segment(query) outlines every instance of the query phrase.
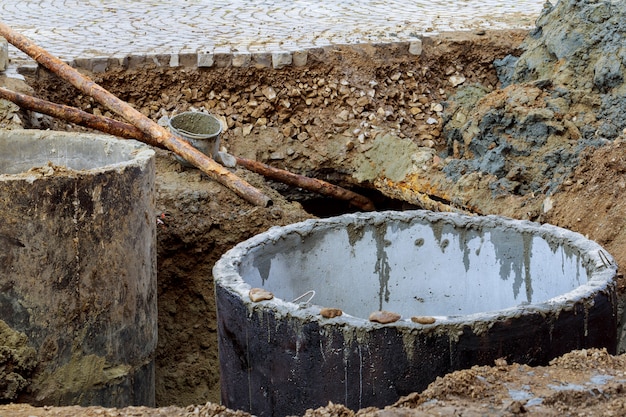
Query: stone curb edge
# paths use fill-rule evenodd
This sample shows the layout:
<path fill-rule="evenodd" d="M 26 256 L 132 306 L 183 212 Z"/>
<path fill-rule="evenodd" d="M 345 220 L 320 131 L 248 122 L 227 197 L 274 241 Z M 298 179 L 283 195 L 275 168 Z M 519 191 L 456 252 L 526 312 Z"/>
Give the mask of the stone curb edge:
<path fill-rule="evenodd" d="M 118 68 L 126 70 L 140 68 L 150 65 L 163 68 L 245 68 L 249 67 L 278 69 L 286 67 L 303 67 L 314 62 L 325 62 L 328 55 L 339 53 L 347 48 L 382 60 L 391 53 L 421 56 L 423 49 L 423 44 L 428 38 L 400 42 L 386 43 L 339 44 L 289 51 L 260 52 L 256 53 L 242 52 L 234 52 L 227 48 L 210 51 L 200 51 L 187 53 L 130 55 L 123 57 L 107 57 L 77 58 L 71 61 L 65 61 L 72 67 L 89 71 L 93 73 L 102 73 L 112 69 Z M 33 61 L 16 61 L 17 71 L 21 74 L 34 74 L 39 66 Z M 0 55 L 0 65 L 3 60 Z"/>

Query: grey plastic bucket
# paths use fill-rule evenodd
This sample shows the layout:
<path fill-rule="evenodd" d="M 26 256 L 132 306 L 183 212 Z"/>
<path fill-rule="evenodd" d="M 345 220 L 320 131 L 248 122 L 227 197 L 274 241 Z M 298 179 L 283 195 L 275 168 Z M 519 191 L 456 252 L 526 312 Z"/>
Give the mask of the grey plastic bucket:
<path fill-rule="evenodd" d="M 219 136 L 222 130 L 221 122 L 214 116 L 210 114 L 199 112 L 183 112 L 172 117 L 169 121 L 169 127 L 172 132 L 178 135 L 203 153 L 215 159 L 219 151 L 220 143 Z M 180 163 L 186 166 L 191 166 L 188 162 L 178 156 L 176 156 Z"/>

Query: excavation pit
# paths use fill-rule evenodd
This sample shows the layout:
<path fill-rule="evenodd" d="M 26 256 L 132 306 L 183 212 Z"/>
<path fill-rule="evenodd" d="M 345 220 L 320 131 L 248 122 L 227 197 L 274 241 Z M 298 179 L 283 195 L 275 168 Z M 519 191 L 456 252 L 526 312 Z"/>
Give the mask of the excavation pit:
<path fill-rule="evenodd" d="M 404 395 L 422 390 L 436 378 L 455 370 L 494 363 L 499 357 L 511 362 L 541 365 L 570 350 L 602 346 L 615 353 L 617 320 L 615 279 L 617 268 L 610 255 L 597 244 L 576 233 L 561 228 L 492 216 L 478 217 L 420 211 L 347 215 L 274 228 L 242 243 L 226 253 L 214 267 L 218 314 L 218 326 L 223 405 L 261 416 L 301 415 L 307 409 L 326 405 L 330 400 L 356 410 L 370 406 L 385 407 Z M 401 314 L 401 319 L 388 325 L 368 321 L 370 313 L 381 310 Z M 250 301 L 251 288 L 262 288 L 273 293 L 274 299 L 257 302 Z M 323 318 L 320 313 L 324 307 L 339 308 L 344 314 L 333 318 Z"/>
<path fill-rule="evenodd" d="M 397 179 L 406 166 L 398 163 L 410 159 L 418 170 L 417 181 L 434 174 L 446 163 L 442 153 L 446 144 L 436 105 L 451 97 L 448 68 L 456 68 L 467 80 L 457 89 L 477 83 L 494 86 L 498 85 L 492 62 L 514 52 L 524 35 L 518 32 L 492 35 L 488 31 L 486 35 L 465 34 L 454 38 L 449 35 L 424 39 L 423 55 L 410 57 L 391 44 L 381 48 L 358 47 L 310 51 L 307 67 L 261 68 L 170 68 L 166 65 L 126 69 L 116 65 L 105 72 L 92 74 L 93 79 L 155 120 L 181 112 L 202 109 L 226 119 L 228 127 L 220 139 L 230 153 L 350 187 L 375 187 L 390 197 L 413 203 L 411 195 L 397 193 L 410 182 L 391 184 L 376 177 L 379 173 Z M 217 355 L 217 332 L 211 268 L 223 253 L 237 243 L 274 226 L 300 221 L 310 216 L 299 207 L 273 194 L 274 208 L 255 208 L 193 169 L 182 169 L 172 154 L 157 150 L 156 204 L 158 245 L 159 343 L 156 352 L 156 401 L 159 406 L 219 403 L 220 382 Z M 553 210 L 543 208 L 544 193 L 498 196 L 491 192 L 489 177 L 471 177 L 453 190 L 456 207 L 557 224 L 577 231 L 599 241 L 622 263 L 624 249 L 619 245 L 624 215 L 620 197 L 623 145 L 589 160 L 590 170 L 571 179 L 574 185 L 564 199 L 552 194 Z M 40 68 L 29 77 L 38 97 L 107 115 L 105 109 Z M 237 167 L 236 173 L 270 194 L 276 188 L 291 201 L 301 201 L 305 210 L 319 216 L 343 214 L 327 201 L 295 198 L 274 185 Z M 56 129 L 80 129 L 34 115 L 28 120 L 41 123 L 36 127 Z M 370 91 L 371 84 L 376 93 L 364 107 L 352 102 Z M 522 172 L 512 180 L 537 179 L 539 172 Z M 542 159 L 535 152 L 526 167 L 541 166 Z M 400 138 L 377 137 L 396 130 L 400 123 Z M 262 94 L 271 86 L 278 94 L 273 100 Z M 602 184 L 599 192 L 586 186 L 598 181 Z M 352 92 L 332 98 L 343 86 Z M 323 95 L 327 86 L 332 90 L 326 104 Z M 426 184 L 419 190 L 430 194 L 432 187 Z M 414 148 L 414 144 L 432 146 L 436 149 Z M 461 205 L 470 194 L 471 205 Z M 308 209 L 312 201 L 321 208 Z M 300 88 L 299 96 L 293 96 L 294 88 Z M 370 166 L 380 170 L 362 172 Z M 427 124 L 434 117 L 440 124 Z M 318 97 L 308 98 L 317 89 Z M 387 117 L 390 107 L 395 113 Z M 405 209 L 404 203 L 394 208 Z"/>
<path fill-rule="evenodd" d="M 40 405 L 100 405 L 112 407 L 155 404 L 154 352 L 157 340 L 156 265 L 156 228 L 153 215 L 154 209 L 155 153 L 146 146 L 134 141 L 121 141 L 112 136 L 28 130 L 5 130 L 0 133 L 0 207 L 3 219 L 0 229 L 0 327 L 2 343 L 0 398 Z"/>

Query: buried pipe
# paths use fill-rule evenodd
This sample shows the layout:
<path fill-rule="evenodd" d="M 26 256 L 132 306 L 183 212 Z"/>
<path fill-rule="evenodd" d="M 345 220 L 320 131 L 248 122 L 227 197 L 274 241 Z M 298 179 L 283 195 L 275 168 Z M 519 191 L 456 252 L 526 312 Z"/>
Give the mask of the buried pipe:
<path fill-rule="evenodd" d="M 265 207 L 272 204 L 271 199 L 242 179 L 238 177 L 182 139 L 168 131 L 108 91 L 32 42 L 26 37 L 14 31 L 4 23 L 0 22 L 0 34 L 10 43 L 31 57 L 40 64 L 97 101 L 108 109 L 121 116 L 153 140 L 172 151 L 201 170 L 212 178 L 228 188 L 250 203 Z"/>
<path fill-rule="evenodd" d="M 295 186 L 339 199 L 348 201 L 355 206 L 365 211 L 373 211 L 375 208 L 373 203 L 369 198 L 338 186 L 321 180 L 299 175 L 285 170 L 275 168 L 269 165 L 256 161 L 239 157 L 235 157 L 238 164 L 250 170 L 279 181 L 286 184 Z"/>
<path fill-rule="evenodd" d="M 45 114 L 120 137 L 128 139 L 136 139 L 156 147 L 165 148 L 162 144 L 132 125 L 109 118 L 88 113 L 73 107 L 54 103 L 28 95 L 19 93 L 0 87 L 0 98 L 11 101 L 23 108 Z M 300 175 L 256 161 L 235 156 L 237 164 L 249 170 L 286 184 L 294 186 L 338 199 L 348 201 L 356 207 L 364 211 L 374 211 L 375 207 L 372 201 L 367 197 L 325 181 Z"/>

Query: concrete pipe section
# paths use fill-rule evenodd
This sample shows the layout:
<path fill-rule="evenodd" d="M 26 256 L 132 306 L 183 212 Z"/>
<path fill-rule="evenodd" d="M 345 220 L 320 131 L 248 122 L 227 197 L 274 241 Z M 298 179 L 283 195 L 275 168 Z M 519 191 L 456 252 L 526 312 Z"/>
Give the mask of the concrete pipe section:
<path fill-rule="evenodd" d="M 0 133 L 0 285 L 0 398 L 40 405 L 101 405 L 105 406 L 154 405 L 154 352 L 157 340 L 156 229 L 154 214 L 154 188 L 155 172 L 154 151 L 137 142 L 117 140 L 111 136 L 39 131 L 11 130 Z"/>
<path fill-rule="evenodd" d="M 389 405 L 401 396 L 423 389 L 438 376 L 475 365 L 492 365 L 498 357 L 517 363 L 543 364 L 564 353 L 577 348 L 602 347 L 615 352 L 617 335 L 616 266 L 611 256 L 597 244 L 576 233 L 556 227 L 490 216 L 477 217 L 421 211 L 354 214 L 274 228 L 236 246 L 221 258 L 214 268 L 216 290 L 223 404 L 261 416 L 302 415 L 306 409 L 324 406 L 330 401 L 343 404 L 352 409 Z"/>

